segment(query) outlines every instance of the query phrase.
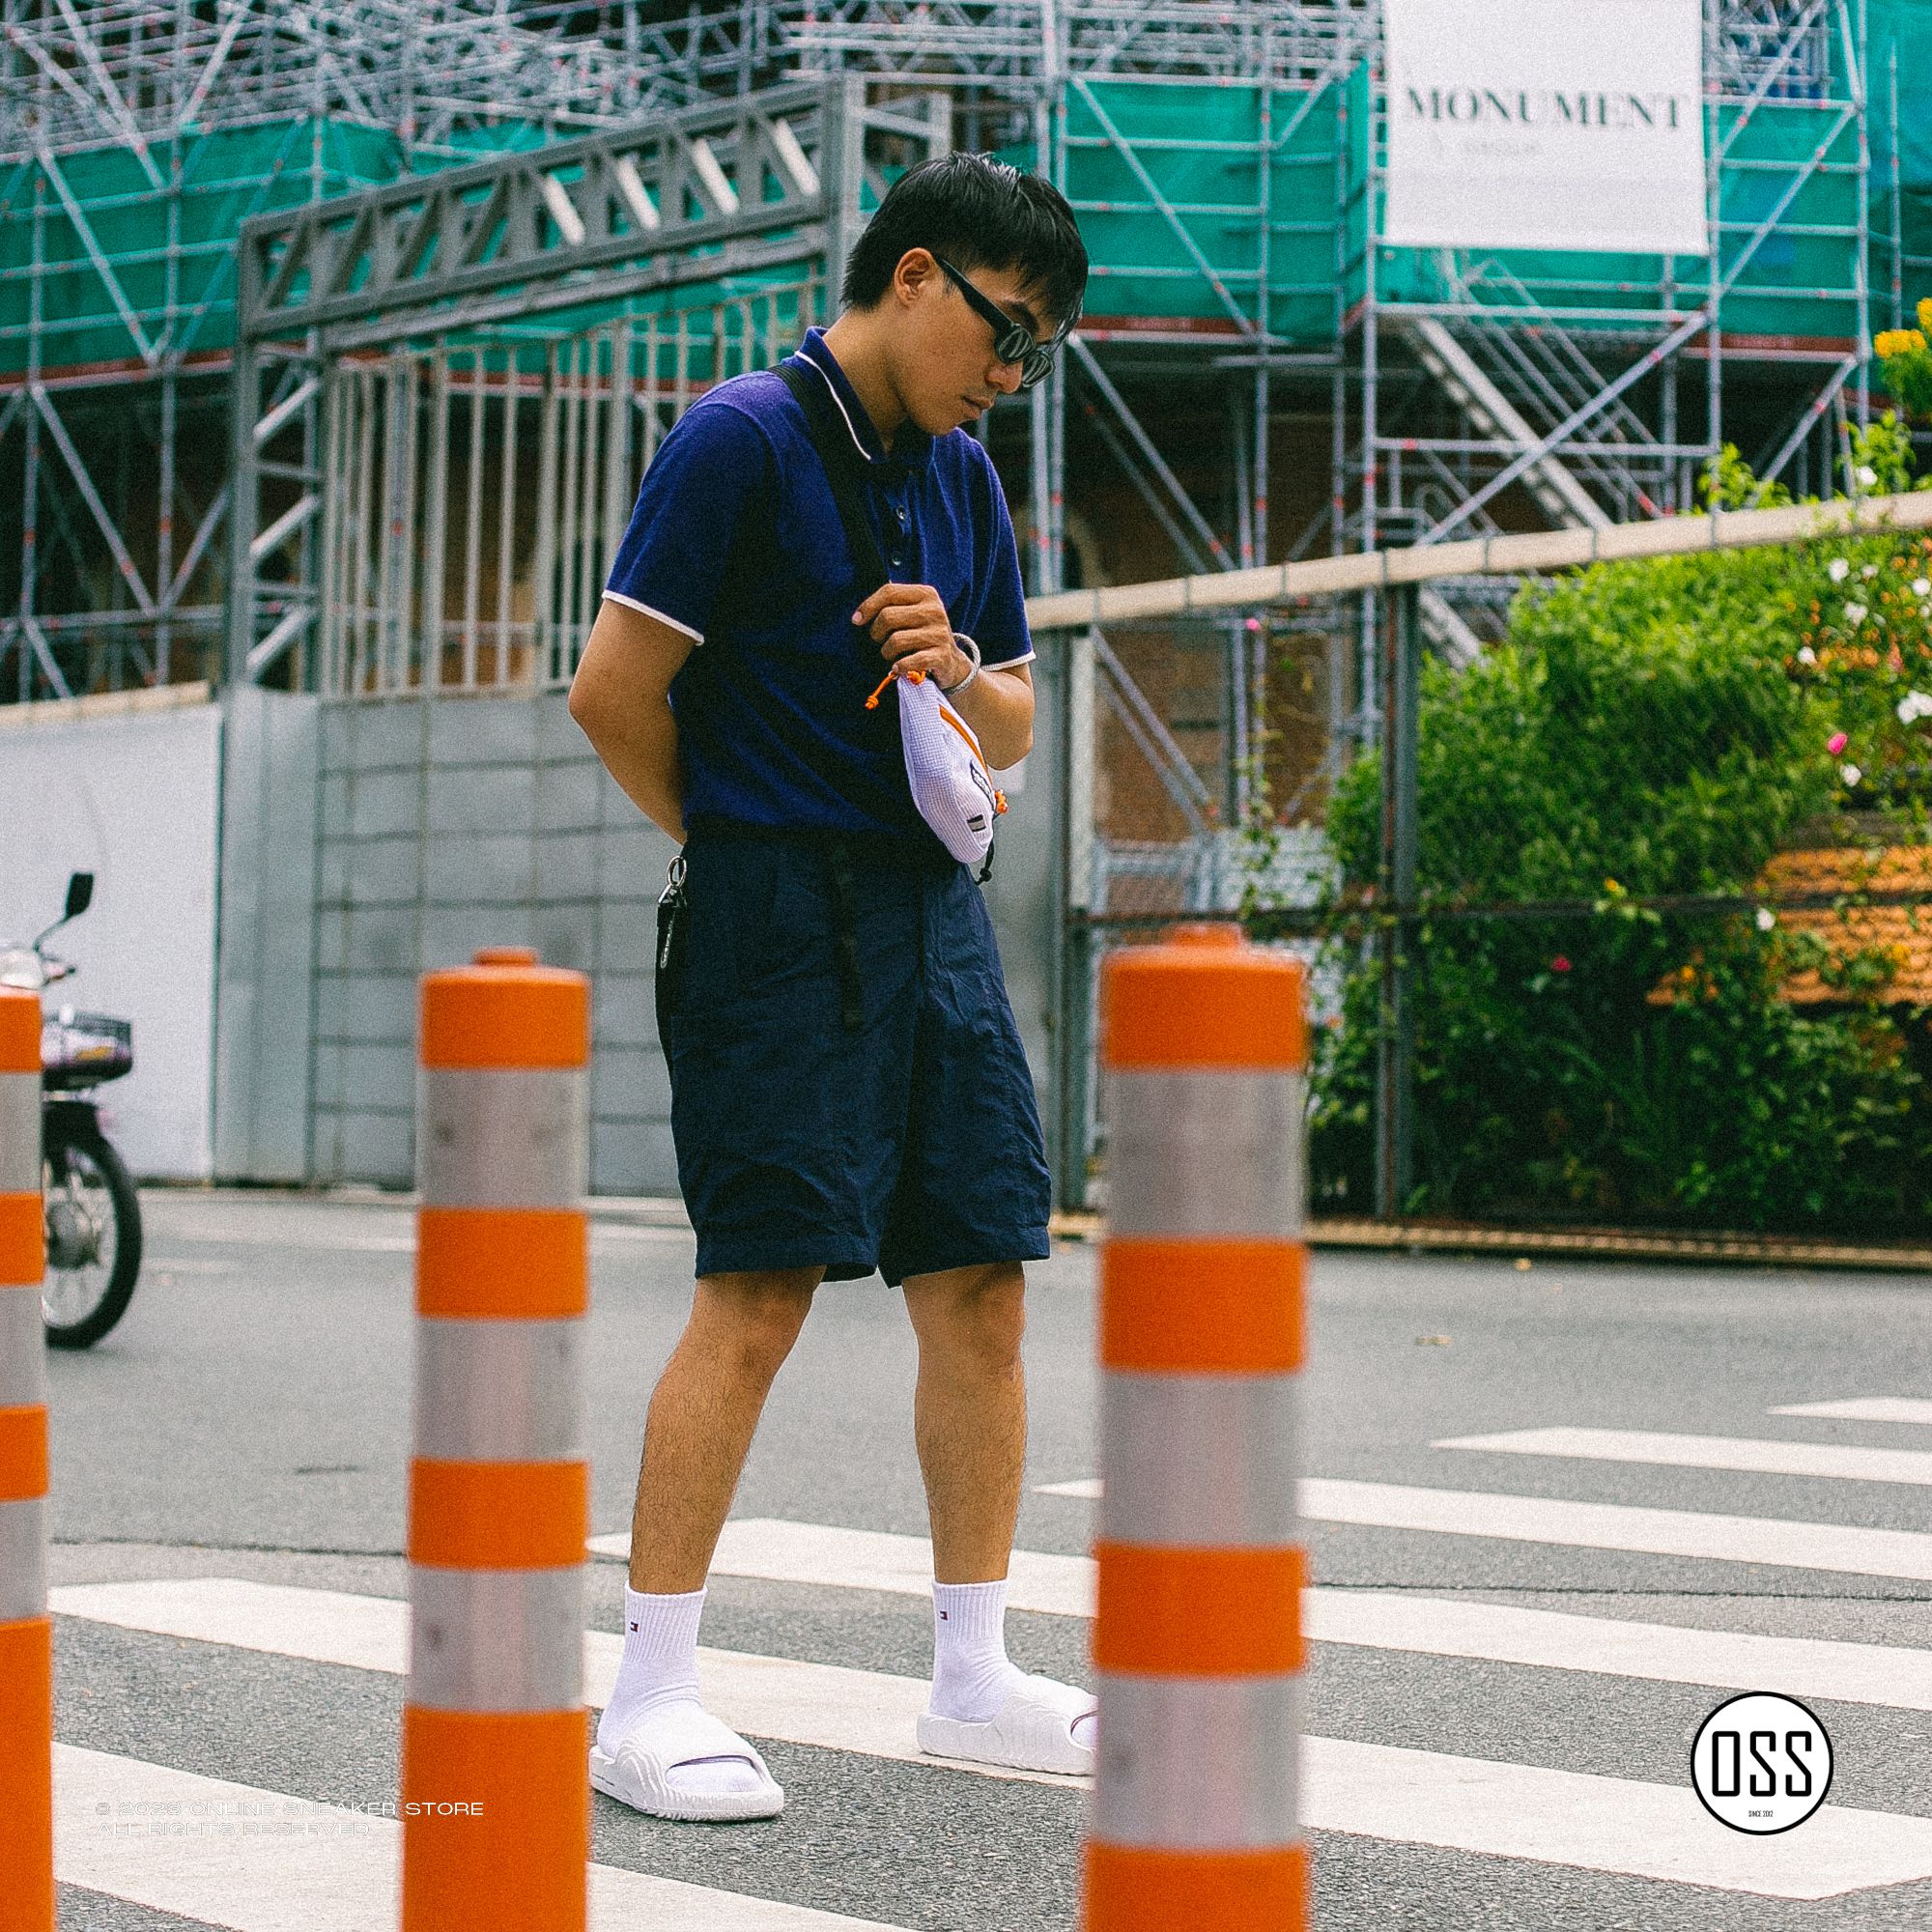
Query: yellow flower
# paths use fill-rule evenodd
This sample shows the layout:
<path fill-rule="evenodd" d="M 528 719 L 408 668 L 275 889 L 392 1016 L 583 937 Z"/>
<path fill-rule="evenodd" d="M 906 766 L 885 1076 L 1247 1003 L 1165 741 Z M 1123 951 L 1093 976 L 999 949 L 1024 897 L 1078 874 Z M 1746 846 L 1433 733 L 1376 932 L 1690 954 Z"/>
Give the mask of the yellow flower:
<path fill-rule="evenodd" d="M 1897 329 L 1882 331 L 1876 336 L 1874 342 L 1875 353 L 1883 360 L 1924 351 L 1927 345 L 1925 334 L 1918 329 Z"/>
<path fill-rule="evenodd" d="M 1917 308 L 1918 319 L 1921 328 L 1927 331 L 1932 331 L 1932 298 L 1926 298 L 1919 301 Z"/>

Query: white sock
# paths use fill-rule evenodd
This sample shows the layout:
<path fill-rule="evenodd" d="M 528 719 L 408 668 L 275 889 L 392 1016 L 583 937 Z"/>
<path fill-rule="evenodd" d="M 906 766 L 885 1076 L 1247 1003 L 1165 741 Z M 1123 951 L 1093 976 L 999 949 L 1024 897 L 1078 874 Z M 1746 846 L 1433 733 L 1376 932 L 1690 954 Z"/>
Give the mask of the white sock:
<path fill-rule="evenodd" d="M 624 1648 L 612 1692 L 600 1719 L 597 1734 L 599 1748 L 612 1753 L 623 1738 L 656 1712 L 680 1704 L 700 1704 L 696 1660 L 697 1632 L 706 1590 L 659 1596 L 633 1591 L 627 1584 L 624 1593 Z M 705 1758 L 675 1767 L 667 1777 L 676 1789 L 696 1794 L 749 1791 L 758 1788 L 758 1773 L 747 1760 L 735 1758 Z"/>
<path fill-rule="evenodd" d="M 996 1717 L 1008 1694 L 1026 1675 L 1007 1656 L 1003 1634 L 1008 1580 L 961 1585 L 933 1584 L 934 1615 L 934 1670 L 930 1708 L 935 1716 L 970 1722 L 987 1722 Z M 1077 1719 L 1072 1730 L 1076 1742 L 1092 1746 L 1095 1727 L 1092 1715 Z"/>
<path fill-rule="evenodd" d="M 1008 1693 L 1024 1674 L 1007 1659 L 1004 1637 L 1004 1619 L 1008 1585 L 1005 1579 L 978 1584 L 933 1584 L 934 1623 L 934 1666 L 930 1709 L 937 1716 L 971 1722 L 986 1722 L 996 1716 Z"/>

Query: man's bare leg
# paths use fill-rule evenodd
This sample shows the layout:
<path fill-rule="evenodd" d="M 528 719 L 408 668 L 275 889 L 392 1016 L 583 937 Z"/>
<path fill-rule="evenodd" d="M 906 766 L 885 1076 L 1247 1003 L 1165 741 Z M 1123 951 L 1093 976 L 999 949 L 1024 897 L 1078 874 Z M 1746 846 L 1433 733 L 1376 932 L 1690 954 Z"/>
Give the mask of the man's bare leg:
<path fill-rule="evenodd" d="M 1091 1770 L 1094 1726 L 1091 1696 L 1028 1676 L 1006 1656 L 1004 1634 L 1006 1584 L 1023 1478 L 1026 1425 L 1023 1357 L 1024 1278 L 1020 1264 L 1007 1264 L 909 1278 L 904 1292 L 921 1349 L 914 1428 L 927 1494 L 934 1551 L 935 1675 L 928 1710 L 920 1719 L 920 1742 L 938 1753 L 1041 1770 Z"/>
<path fill-rule="evenodd" d="M 715 1275 L 698 1281 L 686 1329 L 658 1381 L 649 1406 L 633 1521 L 629 1580 L 634 1591 L 655 1594 L 690 1593 L 702 1586 L 771 1384 L 803 1325 L 823 1269 L 815 1268 Z"/>
<path fill-rule="evenodd" d="M 698 1281 L 688 1324 L 649 1403 L 634 1519 L 623 1654 L 591 1757 L 592 1782 L 639 1809 L 667 1816 L 718 1820 L 774 1815 L 783 1798 L 751 1745 L 702 1711 L 696 1668 L 696 1641 L 708 1568 L 768 1392 L 805 1320 L 822 1268 L 712 1276 Z"/>
<path fill-rule="evenodd" d="M 1024 1271 L 1016 1263 L 908 1277 L 903 1292 L 919 1343 L 919 1371 L 915 1396 L 915 1435 L 928 1500 L 936 1580 L 944 1584 L 994 1582 L 1007 1576 L 1022 1484 L 1026 1436 L 1026 1398 L 1021 1345 L 1024 1323 Z"/>

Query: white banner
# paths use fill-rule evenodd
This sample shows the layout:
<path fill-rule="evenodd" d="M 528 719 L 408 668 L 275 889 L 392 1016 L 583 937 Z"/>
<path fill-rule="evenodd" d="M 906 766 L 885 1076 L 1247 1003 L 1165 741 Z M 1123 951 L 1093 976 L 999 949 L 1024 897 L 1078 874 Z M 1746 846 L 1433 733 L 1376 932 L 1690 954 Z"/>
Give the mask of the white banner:
<path fill-rule="evenodd" d="M 1612 251 L 1703 255 L 1708 252 L 1702 99 L 1702 0 L 1384 0 L 1388 165 L 1383 241 L 1396 245 Z"/>

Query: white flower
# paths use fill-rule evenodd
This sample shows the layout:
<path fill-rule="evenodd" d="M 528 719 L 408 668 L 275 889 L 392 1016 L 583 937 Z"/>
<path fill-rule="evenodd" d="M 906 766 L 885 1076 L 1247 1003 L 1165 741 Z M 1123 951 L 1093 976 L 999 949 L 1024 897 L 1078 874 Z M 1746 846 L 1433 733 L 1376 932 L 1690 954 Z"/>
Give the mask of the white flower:
<path fill-rule="evenodd" d="M 1878 565 L 1869 563 L 1862 567 L 1861 576 L 1868 581 L 1874 579 L 1878 573 Z"/>
<path fill-rule="evenodd" d="M 1835 557 L 1829 563 L 1828 574 L 1833 582 L 1842 582 L 1849 573 L 1851 567 L 1848 560 L 1842 557 Z"/>
<path fill-rule="evenodd" d="M 1901 724 L 1910 724 L 1918 718 L 1932 714 L 1932 696 L 1913 689 L 1897 703 L 1896 712 Z"/>
<path fill-rule="evenodd" d="M 1855 628 L 1862 623 L 1868 614 L 1868 606 L 1858 602 L 1848 602 L 1843 609 L 1846 622 Z"/>
<path fill-rule="evenodd" d="M 1759 908 L 1755 915 L 1755 923 L 1758 929 L 1764 932 L 1770 932 L 1776 925 L 1776 915 L 1768 908 Z"/>
<path fill-rule="evenodd" d="M 1861 770 L 1856 764 L 1848 763 L 1841 766 L 1840 775 L 1847 788 L 1857 786 L 1861 781 L 1862 775 Z"/>
<path fill-rule="evenodd" d="M 1807 666 L 1813 666 L 1816 662 L 1816 653 L 1809 645 L 1802 646 L 1797 655 L 1799 662 Z"/>
<path fill-rule="evenodd" d="M 1856 472 L 1857 481 L 1862 487 L 1868 489 L 1874 487 L 1878 480 L 1875 470 L 1869 466 L 1860 466 Z"/>
<path fill-rule="evenodd" d="M 1913 595 L 1921 598 L 1932 597 L 1932 581 L 1922 576 L 1914 580 L 1910 586 Z"/>

